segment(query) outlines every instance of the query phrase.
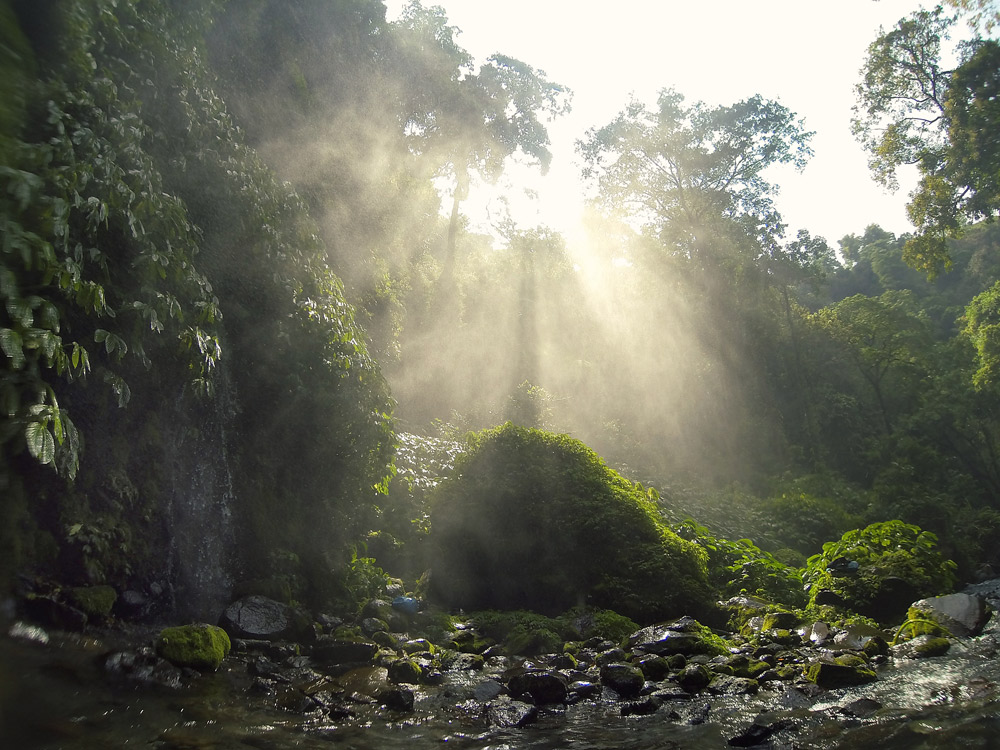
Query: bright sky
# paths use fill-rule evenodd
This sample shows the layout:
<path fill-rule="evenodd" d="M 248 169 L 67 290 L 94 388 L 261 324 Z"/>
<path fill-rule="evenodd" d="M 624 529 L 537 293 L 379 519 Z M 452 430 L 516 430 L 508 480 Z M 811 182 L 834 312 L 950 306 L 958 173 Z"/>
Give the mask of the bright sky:
<path fill-rule="evenodd" d="M 524 228 L 544 223 L 571 236 L 579 216 L 582 192 L 574 144 L 590 128 L 605 125 L 626 105 L 630 94 L 651 104 L 661 88 L 674 87 L 690 102 L 701 100 L 710 105 L 727 105 L 756 94 L 777 100 L 805 119 L 806 128 L 816 133 L 812 141 L 814 156 L 802 174 L 783 169 L 770 177 L 782 187 L 776 201 L 792 235 L 802 227 L 835 245 L 844 234 L 860 233 L 872 222 L 898 234 L 911 230 L 904 207 L 911 184 L 891 195 L 870 179 L 865 155 L 848 130 L 854 89 L 866 49 L 882 25 L 887 28 L 919 7 L 919 0 L 841 0 L 810 3 L 799 0 L 617 0 L 611 3 L 582 0 L 504 0 L 500 4 L 475 0 L 424 0 L 424 5 L 442 5 L 452 24 L 462 30 L 457 41 L 480 62 L 496 51 L 523 60 L 574 91 L 572 113 L 548 125 L 555 160 L 545 179 L 533 171 L 517 171 L 507 189 L 511 194 L 513 217 Z M 476 226 L 486 228 L 500 207 L 495 192 L 485 192 L 462 205 Z M 397 19 L 405 0 L 387 0 L 389 20 Z M 523 198 L 526 190 L 538 193 L 535 199 Z"/>

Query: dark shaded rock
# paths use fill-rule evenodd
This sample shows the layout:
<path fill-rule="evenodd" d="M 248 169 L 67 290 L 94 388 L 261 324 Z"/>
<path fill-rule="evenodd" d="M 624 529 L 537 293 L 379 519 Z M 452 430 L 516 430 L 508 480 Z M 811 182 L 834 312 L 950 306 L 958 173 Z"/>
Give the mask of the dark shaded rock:
<path fill-rule="evenodd" d="M 622 648 L 612 648 L 597 655 L 595 662 L 600 667 L 610 664 L 624 662 L 628 657 L 627 653 Z"/>
<path fill-rule="evenodd" d="M 706 666 L 693 664 L 687 666 L 677 679 L 678 684 L 689 693 L 695 693 L 700 691 L 707 687 L 712 680 L 712 675 Z"/>
<path fill-rule="evenodd" d="M 875 700 L 867 698 L 860 698 L 842 707 L 843 713 L 855 717 L 864 719 L 869 718 L 882 708 L 882 704 Z"/>
<path fill-rule="evenodd" d="M 613 663 L 601 667 L 600 672 L 601 682 L 607 687 L 615 691 L 621 698 L 626 699 L 638 696 L 642 689 L 645 679 L 641 670 L 629 664 L 621 663 Z"/>
<path fill-rule="evenodd" d="M 755 722 L 742 733 L 733 737 L 728 740 L 728 745 L 736 747 L 750 747 L 762 744 L 767 741 L 776 733 L 781 730 L 792 726 L 791 722 L 783 720 L 769 724 L 760 724 Z"/>
<path fill-rule="evenodd" d="M 414 702 L 414 694 L 411 689 L 396 686 L 380 692 L 377 699 L 384 705 L 391 710 L 403 712 L 409 712 L 413 710 Z"/>
<path fill-rule="evenodd" d="M 711 682 L 708 686 L 708 691 L 713 694 L 718 695 L 749 695 L 756 694 L 759 690 L 759 684 L 757 680 L 745 678 L 724 674 L 718 674 Z"/>
<path fill-rule="evenodd" d="M 379 631 L 389 631 L 390 629 L 388 623 L 381 619 L 373 617 L 363 618 L 360 624 L 361 630 L 365 635 L 370 636 Z"/>
<path fill-rule="evenodd" d="M 487 722 L 490 726 L 505 728 L 521 728 L 533 722 L 537 719 L 538 712 L 536 707 L 529 704 L 507 698 L 499 698 L 487 704 L 485 713 Z"/>
<path fill-rule="evenodd" d="M 24 608 L 28 617 L 44 627 L 75 632 L 82 632 L 87 625 L 87 615 L 79 609 L 50 596 L 42 595 L 29 595 L 24 602 Z"/>
<path fill-rule="evenodd" d="M 90 620 L 106 618 L 110 616 L 118 596 L 116 590 L 108 585 L 96 585 L 94 586 L 84 586 L 72 588 L 69 593 L 69 598 L 73 605 L 85 613 Z"/>
<path fill-rule="evenodd" d="M 402 683 L 417 684 L 423 679 L 424 671 L 422 667 L 417 661 L 410 659 L 400 659 L 389 664 L 387 668 L 388 672 L 388 679 L 394 683 Z"/>
<path fill-rule="evenodd" d="M 911 617 L 916 613 L 939 624 L 954 636 L 961 636 L 965 637 L 978 635 L 988 619 L 984 599 L 965 593 L 956 593 L 942 596 L 923 599 L 912 604 Z"/>
<path fill-rule="evenodd" d="M 641 700 L 627 702 L 621 705 L 620 712 L 622 716 L 640 716 L 649 715 L 656 712 L 662 704 L 660 699 L 652 695 L 646 697 Z"/>
<path fill-rule="evenodd" d="M 136 620 L 141 619 L 148 615 L 152 608 L 152 601 L 146 594 L 140 591 L 132 590 L 127 590 L 122 592 L 115 603 L 113 611 L 116 617 L 126 620 Z"/>
<path fill-rule="evenodd" d="M 313 658 L 319 662 L 326 664 L 343 664 L 370 663 L 374 658 L 378 650 L 378 644 L 366 641 L 354 641 L 334 638 L 326 636 L 321 636 L 313 647 Z"/>
<path fill-rule="evenodd" d="M 799 623 L 799 616 L 792 612 L 772 612 L 764 615 L 762 625 L 763 630 L 783 629 L 788 630 L 796 627 Z"/>
<path fill-rule="evenodd" d="M 839 607 L 844 607 L 848 604 L 846 600 L 836 592 L 828 589 L 818 591 L 815 597 L 815 604 L 820 605 Z"/>
<path fill-rule="evenodd" d="M 262 656 L 248 663 L 247 672 L 252 676 L 280 682 L 288 682 L 289 679 L 282 667 L 267 658 Z"/>
<path fill-rule="evenodd" d="M 879 582 L 877 590 L 871 602 L 857 602 L 851 607 L 858 613 L 875 620 L 881 624 L 897 622 L 904 619 L 910 604 L 921 594 L 916 586 L 907 580 L 896 577 L 887 577 Z"/>
<path fill-rule="evenodd" d="M 654 691 L 651 696 L 655 697 L 662 702 L 671 701 L 687 701 L 691 700 L 691 694 L 679 687 L 665 687 Z"/>
<path fill-rule="evenodd" d="M 120 651 L 109 654 L 103 659 L 103 668 L 108 674 L 148 686 L 157 686 L 177 689 L 183 686 L 183 673 L 181 669 L 156 655 L 151 648 L 146 647 L 133 651 Z"/>
<path fill-rule="evenodd" d="M 565 703 L 568 691 L 566 678 L 559 673 L 546 671 L 526 671 L 512 676 L 508 684 L 508 688 L 512 696 L 519 699 L 528 696 L 537 705 Z"/>
<path fill-rule="evenodd" d="M 566 702 L 575 702 L 599 695 L 601 691 L 601 685 L 584 680 L 578 680 L 571 683 L 568 687 L 569 694 Z"/>
<path fill-rule="evenodd" d="M 656 655 L 650 655 L 640 659 L 637 665 L 647 680 L 658 682 L 664 680 L 670 672 L 670 664 L 664 657 Z"/>
<path fill-rule="evenodd" d="M 220 625 L 233 637 L 256 639 L 273 640 L 288 638 L 293 630 L 293 614 L 291 608 L 280 602 L 258 595 L 252 595 L 241 598 L 227 607 L 220 619 Z"/>

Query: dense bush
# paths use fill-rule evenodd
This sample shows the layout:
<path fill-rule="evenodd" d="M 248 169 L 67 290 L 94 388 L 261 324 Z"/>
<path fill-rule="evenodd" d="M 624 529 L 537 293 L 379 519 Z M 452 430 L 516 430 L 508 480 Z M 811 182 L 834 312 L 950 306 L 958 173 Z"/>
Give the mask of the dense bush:
<path fill-rule="evenodd" d="M 876 617 L 881 620 L 891 619 L 901 607 L 903 612 L 910 601 L 922 597 L 949 593 L 955 582 L 955 563 L 943 557 L 937 547 L 937 536 L 914 525 L 894 520 L 869 525 L 863 529 L 855 529 L 844 534 L 841 539 L 824 544 L 822 553 L 809 557 L 804 578 L 810 586 L 810 605 L 816 605 L 822 592 L 833 592 L 845 609 Z M 898 590 L 905 596 L 900 602 L 891 602 Z M 880 612 L 888 612 L 889 616 L 878 617 Z"/>
<path fill-rule="evenodd" d="M 579 603 L 615 610 L 639 622 L 704 611 L 712 599 L 708 584 L 704 551 L 674 534 L 660 518 L 646 491 L 612 471 L 592 450 L 571 437 L 507 424 L 472 436 L 469 452 L 458 462 L 456 476 L 439 485 L 431 509 L 430 555 L 432 596 L 446 605 L 471 609 L 529 609 L 553 615 Z"/>

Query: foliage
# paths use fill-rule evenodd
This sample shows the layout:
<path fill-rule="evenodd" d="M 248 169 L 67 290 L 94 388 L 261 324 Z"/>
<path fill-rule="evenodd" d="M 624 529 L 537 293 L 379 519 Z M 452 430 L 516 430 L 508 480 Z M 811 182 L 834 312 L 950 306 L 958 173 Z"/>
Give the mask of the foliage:
<path fill-rule="evenodd" d="M 862 71 L 863 81 L 856 86 L 857 98 L 851 127 L 870 155 L 870 166 L 877 180 L 895 188 L 897 169 L 904 165 L 916 165 L 921 177 L 906 210 L 918 233 L 907 241 L 905 255 L 909 264 L 934 276 L 952 265 L 946 240 L 960 236 L 965 221 L 994 217 L 1000 209 L 1000 187 L 996 175 L 1000 153 L 990 135 L 995 131 L 1000 114 L 995 101 L 1000 45 L 994 40 L 977 37 L 957 46 L 958 65 L 953 69 L 944 68 L 944 44 L 956 19 L 946 14 L 941 5 L 931 10 L 919 10 L 879 36 L 869 47 Z"/>
<path fill-rule="evenodd" d="M 480 633 L 502 645 L 508 653 L 526 655 L 560 652 L 565 642 L 594 637 L 620 643 L 639 629 L 638 625 L 630 619 L 611 610 L 590 610 L 572 609 L 557 616 L 551 617 L 533 612 L 520 610 L 509 611 L 485 610 L 470 613 L 468 618 Z"/>
<path fill-rule="evenodd" d="M 748 594 L 793 607 L 803 606 L 805 602 L 801 572 L 779 561 L 771 554 L 760 549 L 748 538 L 733 541 L 713 536 L 708 529 L 689 519 L 676 528 L 678 535 L 695 543 L 707 553 L 708 559 L 709 582 L 717 589 L 719 598 L 728 598 L 742 594 Z"/>
<path fill-rule="evenodd" d="M 822 553 L 809 557 L 804 577 L 810 588 L 810 603 L 814 604 L 819 591 L 830 590 L 840 593 L 848 603 L 856 606 L 868 604 L 878 594 L 881 581 L 891 577 L 901 579 L 909 584 L 919 596 L 937 595 L 950 591 L 955 583 L 955 563 L 944 558 L 937 548 L 937 535 L 911 524 L 895 520 L 871 524 L 863 529 L 854 529 L 844 534 L 840 540 L 824 543 Z M 856 575 L 844 575 L 833 564 L 841 559 L 858 563 Z"/>
<path fill-rule="evenodd" d="M 590 130 L 578 147 L 587 165 L 583 175 L 599 182 L 602 198 L 614 207 L 624 209 L 681 252 L 693 250 L 698 237 L 724 216 L 742 227 L 747 235 L 760 239 L 765 247 L 774 242 L 782 228 L 771 198 L 776 189 L 763 175 L 768 166 L 788 163 L 802 169 L 811 152 L 807 144 L 812 134 L 805 131 L 801 121 L 781 104 L 756 96 L 731 105 L 711 108 L 700 102 L 688 107 L 678 92 L 667 89 L 660 92 L 655 111 L 634 100 L 607 126 Z"/>
<path fill-rule="evenodd" d="M 612 609 L 641 622 L 703 610 L 710 602 L 703 551 L 678 537 L 661 521 L 647 492 L 610 469 L 588 447 L 569 437 L 507 424 L 472 436 L 468 453 L 457 464 L 458 475 L 439 485 L 431 509 L 430 563 L 434 598 L 453 606 L 476 610 L 485 607 L 526 608 L 552 614 L 584 601 L 594 606 Z"/>

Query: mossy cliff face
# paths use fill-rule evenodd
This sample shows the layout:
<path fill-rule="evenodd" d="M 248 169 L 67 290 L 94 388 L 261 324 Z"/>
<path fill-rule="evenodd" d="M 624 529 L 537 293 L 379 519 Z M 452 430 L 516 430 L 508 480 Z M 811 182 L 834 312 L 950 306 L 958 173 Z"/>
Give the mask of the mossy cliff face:
<path fill-rule="evenodd" d="M 528 609 L 553 615 L 579 603 L 615 610 L 642 623 L 705 610 L 710 601 L 704 552 L 667 529 L 645 491 L 607 467 L 596 454 L 580 442 L 569 437 L 508 424 L 473 436 L 470 450 L 457 467 L 456 477 L 440 485 L 432 505 L 430 545 L 431 595 L 445 605 L 470 609 Z"/>

